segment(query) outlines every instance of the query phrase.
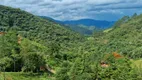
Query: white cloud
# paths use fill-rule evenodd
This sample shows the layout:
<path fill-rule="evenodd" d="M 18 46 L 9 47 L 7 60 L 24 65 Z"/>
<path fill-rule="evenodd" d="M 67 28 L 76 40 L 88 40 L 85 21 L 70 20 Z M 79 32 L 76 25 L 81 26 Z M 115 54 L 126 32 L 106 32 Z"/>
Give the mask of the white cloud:
<path fill-rule="evenodd" d="M 70 20 L 75 19 L 88 18 L 97 19 L 112 20 L 116 20 L 121 17 L 125 15 L 130 15 L 136 12 L 139 13 L 141 13 L 142 11 L 138 10 L 142 8 L 142 0 L 0 0 L 0 4 L 9 6 L 23 9 L 36 15 L 39 15 L 52 17 L 56 19 L 63 20 Z"/>

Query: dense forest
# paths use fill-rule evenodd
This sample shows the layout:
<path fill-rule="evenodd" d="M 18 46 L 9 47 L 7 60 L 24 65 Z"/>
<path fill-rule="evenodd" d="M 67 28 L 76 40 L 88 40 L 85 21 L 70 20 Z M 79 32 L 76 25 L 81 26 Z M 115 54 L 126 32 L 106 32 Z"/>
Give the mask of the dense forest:
<path fill-rule="evenodd" d="M 119 20 L 110 28 L 102 31 L 98 30 L 94 31 L 93 35 L 89 36 L 84 36 L 78 33 L 71 30 L 71 29 L 50 20 L 41 18 L 22 10 L 4 6 L 0 5 L 0 80 L 59 80 L 142 80 L 142 60 L 141 62 L 142 55 L 141 50 L 142 52 L 142 15 L 137 15 L 135 14 L 131 17 L 125 16 Z M 29 77 L 22 78 L 27 75 Z"/>

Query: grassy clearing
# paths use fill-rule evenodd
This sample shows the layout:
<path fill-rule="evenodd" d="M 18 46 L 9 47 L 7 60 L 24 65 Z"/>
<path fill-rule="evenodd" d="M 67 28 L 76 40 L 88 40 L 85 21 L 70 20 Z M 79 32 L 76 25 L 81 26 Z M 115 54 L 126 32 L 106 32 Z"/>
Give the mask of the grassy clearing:
<path fill-rule="evenodd" d="M 6 72 L 5 75 L 5 80 L 56 80 L 52 77 L 47 76 L 47 74 L 42 74 L 32 73 L 28 73 L 14 72 Z M 0 80 L 4 80 L 4 74 L 2 71 L 0 74 Z"/>
<path fill-rule="evenodd" d="M 138 76 L 134 79 L 137 80 L 142 80 L 142 59 L 138 59 L 140 60 L 131 60 L 132 64 L 133 65 L 131 65 L 134 70 L 134 73 L 137 73 L 134 75 L 136 75 Z"/>
<path fill-rule="evenodd" d="M 142 68 L 142 59 L 138 59 L 140 60 L 131 60 L 132 64 L 131 66 L 134 68 L 137 67 L 138 68 Z"/>
<path fill-rule="evenodd" d="M 102 32 L 107 33 L 113 29 L 114 28 L 110 28 L 105 30 Z"/>

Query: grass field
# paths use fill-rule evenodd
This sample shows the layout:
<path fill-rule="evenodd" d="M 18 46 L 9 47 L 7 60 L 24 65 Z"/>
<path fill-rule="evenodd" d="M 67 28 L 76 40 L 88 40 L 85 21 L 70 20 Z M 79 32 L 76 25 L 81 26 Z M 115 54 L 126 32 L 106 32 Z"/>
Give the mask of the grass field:
<path fill-rule="evenodd" d="M 47 74 L 39 74 L 33 73 L 35 74 L 31 73 L 27 73 L 17 72 L 5 72 L 5 80 L 56 80 L 52 77 L 47 76 Z M 4 72 L 1 72 L 0 75 L 0 80 L 4 80 Z"/>
<path fill-rule="evenodd" d="M 131 65 L 135 72 L 133 73 L 136 73 L 137 76 L 138 77 L 133 80 L 142 80 L 142 59 L 138 59 L 140 60 L 131 60 L 132 64 L 133 65 Z"/>
<path fill-rule="evenodd" d="M 131 66 L 134 68 L 137 67 L 138 68 L 142 68 L 142 59 L 138 59 L 140 60 L 131 60 L 132 64 Z"/>

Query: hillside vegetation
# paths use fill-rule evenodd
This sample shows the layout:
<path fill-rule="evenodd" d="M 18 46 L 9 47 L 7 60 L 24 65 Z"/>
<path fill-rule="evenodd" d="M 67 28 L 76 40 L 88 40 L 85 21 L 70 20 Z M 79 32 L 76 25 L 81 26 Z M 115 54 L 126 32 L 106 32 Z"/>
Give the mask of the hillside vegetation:
<path fill-rule="evenodd" d="M 102 50 L 104 50 L 104 52 L 108 53 L 112 51 L 116 51 L 123 54 L 123 55 L 127 55 L 130 58 L 142 58 L 142 52 L 141 54 L 142 46 L 141 48 L 142 44 L 142 23 L 141 25 L 142 19 L 142 15 L 138 15 L 140 16 L 135 16 L 134 18 L 134 16 L 130 18 L 131 17 L 126 17 L 126 16 L 124 17 L 115 24 L 113 28 L 112 28 L 106 32 L 104 30 L 103 36 L 101 36 L 99 40 L 98 39 L 99 43 L 100 43 L 104 46 Z"/>
<path fill-rule="evenodd" d="M 13 8 L 0 5 L 0 33 L 1 31 L 0 38 L 0 48 L 1 46 L 0 52 L 1 56 L 0 57 L 0 61 L 1 59 L 0 65 L 2 69 L 2 71 L 6 70 L 7 71 L 22 71 L 26 72 L 30 71 L 34 72 L 38 72 L 40 71 L 40 67 L 43 66 L 47 65 L 55 69 L 55 67 L 59 67 L 63 60 L 72 59 L 73 53 L 75 53 L 77 43 L 78 45 L 84 40 L 83 37 L 79 34 L 74 32 L 64 27 L 49 20 L 46 20 L 39 17 L 33 15 L 27 12 L 23 11 L 19 9 L 15 9 Z M 73 54 L 76 55 L 78 54 Z"/>
<path fill-rule="evenodd" d="M 55 40 L 59 42 L 59 41 L 62 42 L 70 41 L 74 42 L 73 41 L 78 39 L 79 41 L 81 38 L 82 37 L 78 34 L 72 31 L 67 29 L 60 25 L 48 20 L 43 20 L 45 19 L 40 18 L 29 13 L 24 11 L 22 11 L 19 9 L 14 9 L 9 7 L 1 6 L 0 7 L 0 25 L 1 31 L 6 31 L 10 29 L 8 28 L 15 28 L 21 35 L 22 36 L 23 36 L 32 40 L 36 40 L 37 41 L 41 40 L 46 41 L 50 41 Z"/>
<path fill-rule="evenodd" d="M 82 36 L 78 33 L 71 30 L 62 25 L 56 23 L 50 20 L 44 19 L 31 14 L 22 10 L 4 6 L 0 6 L 0 73 L 0 79 L 17 80 L 40 80 L 38 79 L 45 80 L 142 80 L 142 75 L 140 71 L 142 71 L 142 67 L 137 67 L 141 60 L 142 56 L 141 50 L 142 42 L 141 40 L 142 36 L 142 15 L 129 17 L 126 16 L 121 19 L 117 21 L 113 27 L 104 31 L 94 31 L 94 34 L 91 36 Z"/>

